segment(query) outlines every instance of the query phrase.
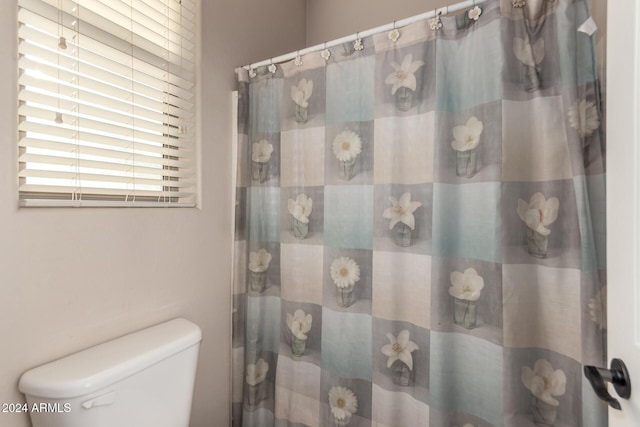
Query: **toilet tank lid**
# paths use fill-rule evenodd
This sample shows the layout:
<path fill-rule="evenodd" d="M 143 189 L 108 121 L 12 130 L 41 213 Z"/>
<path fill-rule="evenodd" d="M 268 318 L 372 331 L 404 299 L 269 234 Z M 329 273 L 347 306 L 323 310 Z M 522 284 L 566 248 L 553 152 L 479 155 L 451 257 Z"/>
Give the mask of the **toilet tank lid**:
<path fill-rule="evenodd" d="M 72 398 L 88 394 L 120 381 L 146 368 L 199 343 L 202 337 L 200 327 L 185 319 L 179 318 L 138 331 L 70 355 L 30 370 L 23 374 L 19 382 L 19 390 L 28 396 L 48 398 Z"/>

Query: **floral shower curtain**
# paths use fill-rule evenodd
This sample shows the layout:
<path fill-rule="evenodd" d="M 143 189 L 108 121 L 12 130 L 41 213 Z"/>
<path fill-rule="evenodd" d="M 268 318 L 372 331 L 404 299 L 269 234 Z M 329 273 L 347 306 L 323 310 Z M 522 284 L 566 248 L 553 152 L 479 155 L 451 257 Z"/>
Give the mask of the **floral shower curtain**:
<path fill-rule="evenodd" d="M 606 426 L 606 406 L 597 399 L 582 375 L 582 364 L 605 365 L 604 144 L 603 119 L 591 37 L 583 23 L 589 19 L 589 4 L 582 0 L 507 1 L 489 0 L 457 15 L 438 17 L 279 64 L 238 73 L 239 105 L 239 141 L 233 325 L 233 426 L 474 426 Z"/>

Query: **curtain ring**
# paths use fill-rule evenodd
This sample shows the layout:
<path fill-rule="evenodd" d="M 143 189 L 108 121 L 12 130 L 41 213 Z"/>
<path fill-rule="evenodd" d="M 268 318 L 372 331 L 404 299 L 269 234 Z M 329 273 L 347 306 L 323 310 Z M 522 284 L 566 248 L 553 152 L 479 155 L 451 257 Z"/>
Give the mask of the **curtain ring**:
<path fill-rule="evenodd" d="M 268 69 L 273 75 L 277 71 L 277 67 L 273 62 L 273 58 L 271 58 L 270 61 L 271 62 L 268 68 Z"/>

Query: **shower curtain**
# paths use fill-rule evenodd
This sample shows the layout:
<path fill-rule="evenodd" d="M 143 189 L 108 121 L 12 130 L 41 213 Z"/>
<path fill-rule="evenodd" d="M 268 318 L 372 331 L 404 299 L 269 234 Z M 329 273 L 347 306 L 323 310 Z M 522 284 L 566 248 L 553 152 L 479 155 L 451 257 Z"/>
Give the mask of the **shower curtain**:
<path fill-rule="evenodd" d="M 582 0 L 507 1 L 489 0 L 453 16 L 440 16 L 281 63 L 238 72 L 239 128 L 233 315 L 233 426 L 387 426 L 392 427 L 567 426 L 606 427 L 606 410 L 582 376 L 582 364 L 605 365 L 604 124 L 588 20 L 589 4 Z"/>

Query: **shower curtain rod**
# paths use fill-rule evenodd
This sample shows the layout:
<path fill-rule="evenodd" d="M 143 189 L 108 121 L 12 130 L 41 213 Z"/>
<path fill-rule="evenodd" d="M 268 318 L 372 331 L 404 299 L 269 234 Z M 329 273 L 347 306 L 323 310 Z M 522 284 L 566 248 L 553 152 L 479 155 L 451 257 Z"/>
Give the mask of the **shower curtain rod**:
<path fill-rule="evenodd" d="M 319 44 L 293 52 L 258 62 L 249 64 L 242 67 L 247 70 L 261 66 L 267 65 L 281 63 L 312 52 L 322 50 L 361 38 L 402 27 L 418 21 L 425 20 L 440 15 L 444 15 L 462 10 L 475 5 L 484 3 L 487 0 L 466 0 L 455 4 L 435 9 L 431 11 L 411 17 L 400 20 L 368 30 L 347 36 L 331 41 Z"/>

